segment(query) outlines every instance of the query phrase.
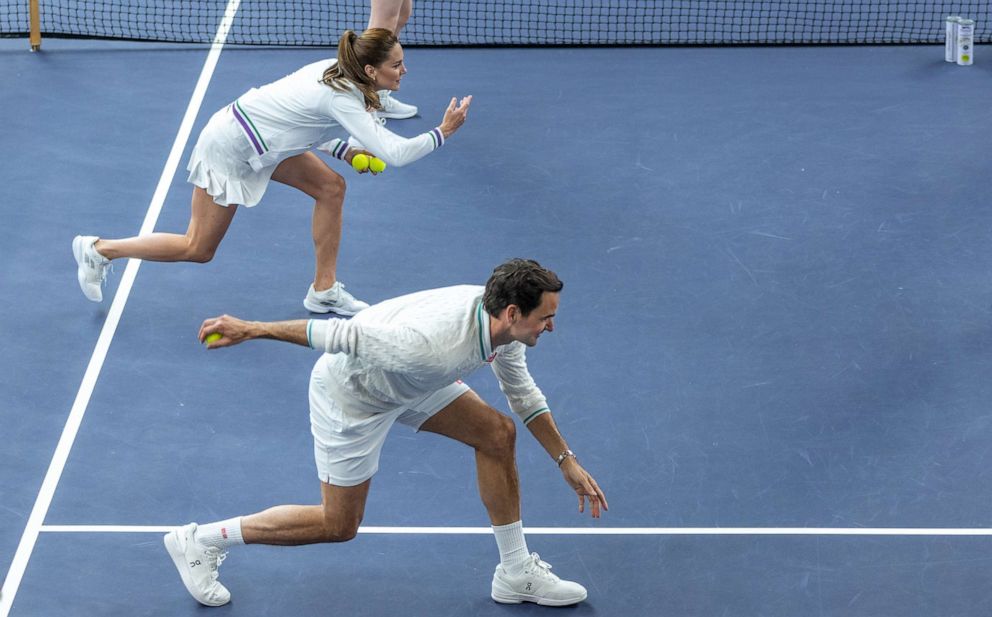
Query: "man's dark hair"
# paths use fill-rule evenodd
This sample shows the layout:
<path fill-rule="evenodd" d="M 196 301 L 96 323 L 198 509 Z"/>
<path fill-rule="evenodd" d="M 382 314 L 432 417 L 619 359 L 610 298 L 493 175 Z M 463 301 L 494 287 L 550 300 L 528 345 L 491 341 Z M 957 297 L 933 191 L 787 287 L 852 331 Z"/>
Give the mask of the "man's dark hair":
<path fill-rule="evenodd" d="M 486 284 L 483 299 L 483 306 L 490 315 L 497 315 L 510 304 L 517 305 L 525 316 L 539 306 L 543 292 L 560 292 L 564 285 L 554 272 L 545 269 L 535 260 L 514 258 L 496 267 Z"/>

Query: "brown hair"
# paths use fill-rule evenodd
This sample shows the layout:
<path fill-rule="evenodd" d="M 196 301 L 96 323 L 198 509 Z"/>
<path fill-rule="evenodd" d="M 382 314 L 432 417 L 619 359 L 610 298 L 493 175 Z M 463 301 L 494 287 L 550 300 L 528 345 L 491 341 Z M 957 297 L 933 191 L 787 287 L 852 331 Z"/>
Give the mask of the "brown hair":
<path fill-rule="evenodd" d="M 349 83 L 355 86 L 363 94 L 366 108 L 381 110 L 382 108 L 373 79 L 366 74 L 364 69 L 366 65 L 378 66 L 387 60 L 392 48 L 399 42 L 390 30 L 382 28 L 369 28 L 359 35 L 352 30 L 345 30 L 339 41 L 337 58 L 336 62 L 324 71 L 321 82 L 343 93 L 349 89 Z"/>
<path fill-rule="evenodd" d="M 539 306 L 543 292 L 560 292 L 564 285 L 555 273 L 542 267 L 539 263 L 533 260 L 514 258 L 496 267 L 486 285 L 483 297 L 483 305 L 488 314 L 495 316 L 512 303 L 517 305 L 525 317 Z"/>

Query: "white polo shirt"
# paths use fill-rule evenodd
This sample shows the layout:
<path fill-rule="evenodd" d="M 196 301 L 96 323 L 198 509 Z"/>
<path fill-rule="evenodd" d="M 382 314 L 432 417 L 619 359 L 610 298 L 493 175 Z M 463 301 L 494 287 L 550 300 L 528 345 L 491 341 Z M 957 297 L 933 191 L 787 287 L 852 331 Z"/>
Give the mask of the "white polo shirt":
<path fill-rule="evenodd" d="M 548 410 L 546 399 L 527 370 L 524 343 L 516 342 L 492 348 L 490 318 L 482 306 L 483 286 L 462 285 L 418 292 L 394 298 L 369 307 L 350 319 L 309 320 L 308 331 L 309 346 L 326 352 L 318 361 L 315 370 L 322 371 L 328 396 L 352 412 L 371 414 L 394 410 L 448 385 L 486 364 L 490 365 L 511 408 L 526 424 Z"/>

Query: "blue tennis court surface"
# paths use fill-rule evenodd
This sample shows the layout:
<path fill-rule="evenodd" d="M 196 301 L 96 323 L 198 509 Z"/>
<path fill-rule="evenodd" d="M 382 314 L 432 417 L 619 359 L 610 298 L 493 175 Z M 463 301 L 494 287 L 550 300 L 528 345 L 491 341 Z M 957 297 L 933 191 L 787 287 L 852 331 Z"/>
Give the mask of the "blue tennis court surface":
<path fill-rule="evenodd" d="M 938 46 L 812 48 L 410 49 L 401 97 L 421 107 L 418 118 L 388 123 L 398 134 L 413 135 L 436 126 L 451 96 L 474 95 L 468 122 L 437 155 L 376 177 L 349 175 L 339 276 L 359 298 L 374 302 L 417 289 L 484 281 L 494 265 L 513 255 L 537 258 L 566 282 L 555 331 L 529 353 L 529 364 L 571 446 L 605 491 L 612 509 L 597 522 L 575 512 L 575 498 L 544 451 L 521 429 L 518 452 L 529 547 L 590 593 L 569 615 L 989 615 L 992 401 L 992 211 L 987 207 L 990 65 L 947 66 Z M 61 473 L 47 473 L 127 269 L 118 262 L 98 306 L 80 294 L 69 244 L 76 233 L 131 236 L 140 229 L 207 55 L 207 48 L 50 41 L 41 54 L 28 54 L 23 41 L 0 41 L 0 101 L 10 117 L 0 187 L 6 255 L 0 264 L 4 315 L 0 419 L 0 567 L 21 575 L 10 616 L 203 614 L 181 585 L 160 541 L 164 527 L 246 514 L 275 504 L 318 502 L 305 389 L 316 352 L 264 340 L 210 353 L 195 341 L 200 321 L 224 312 L 259 321 L 306 318 L 301 302 L 313 272 L 309 198 L 274 183 L 258 208 L 240 210 L 214 261 L 204 265 L 142 263 L 111 334 Z M 476 489 L 472 453 L 464 446 L 397 427 L 387 443 L 359 537 L 350 543 L 293 548 L 237 547 L 220 572 L 235 599 L 217 615 L 548 614 L 554 609 L 494 604 L 488 586 L 498 557 Z M 216 68 L 154 228 L 181 231 L 189 218 L 188 151 L 209 115 L 244 91 L 328 54 L 325 50 L 226 50 Z M 36 501 L 50 491 L 26 558 L 15 560 Z M 482 370 L 469 381 L 488 402 L 506 408 L 493 376 Z"/>

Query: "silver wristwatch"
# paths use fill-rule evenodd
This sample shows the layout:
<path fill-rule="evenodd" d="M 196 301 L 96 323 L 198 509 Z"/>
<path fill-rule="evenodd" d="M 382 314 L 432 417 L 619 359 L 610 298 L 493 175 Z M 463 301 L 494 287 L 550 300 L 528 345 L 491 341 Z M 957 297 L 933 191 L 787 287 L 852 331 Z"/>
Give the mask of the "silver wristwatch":
<path fill-rule="evenodd" d="M 567 449 L 560 454 L 559 454 L 556 460 L 557 466 L 561 466 L 565 459 L 569 457 L 575 458 L 577 456 L 569 449 Z"/>

